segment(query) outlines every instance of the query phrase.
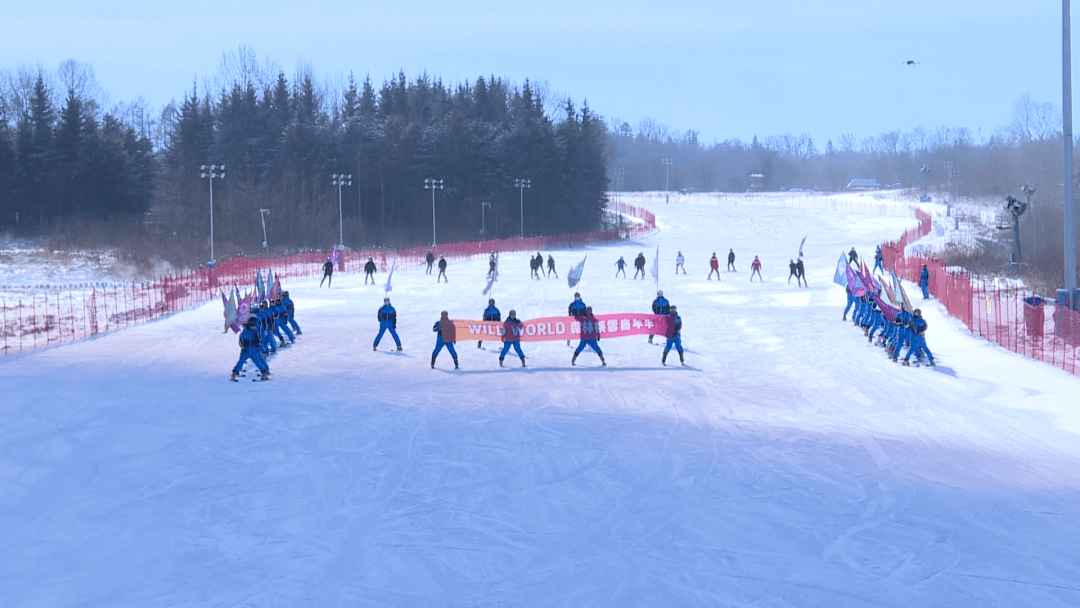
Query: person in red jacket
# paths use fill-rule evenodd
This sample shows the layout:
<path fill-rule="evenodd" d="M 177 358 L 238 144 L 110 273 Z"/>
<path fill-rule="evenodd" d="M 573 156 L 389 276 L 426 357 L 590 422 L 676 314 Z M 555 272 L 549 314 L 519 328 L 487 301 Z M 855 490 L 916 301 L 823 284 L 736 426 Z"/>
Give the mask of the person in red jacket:
<path fill-rule="evenodd" d="M 713 273 L 716 273 L 717 278 L 718 282 L 720 279 L 719 270 L 719 262 L 717 256 L 714 251 L 710 260 L 710 266 L 711 270 L 708 277 L 708 280 L 711 280 Z"/>
<path fill-rule="evenodd" d="M 591 307 L 586 307 L 584 316 L 579 319 L 581 325 L 580 342 L 574 353 L 571 361 L 572 365 L 576 365 L 576 359 L 586 346 L 591 347 L 598 355 L 601 361 L 602 366 L 606 366 L 606 361 L 598 343 L 600 336 L 599 321 L 595 318 Z"/>
<path fill-rule="evenodd" d="M 752 270 L 751 279 L 751 283 L 755 274 L 759 277 L 759 282 L 763 282 L 760 272 L 762 265 L 758 256 L 755 257 L 751 265 Z"/>

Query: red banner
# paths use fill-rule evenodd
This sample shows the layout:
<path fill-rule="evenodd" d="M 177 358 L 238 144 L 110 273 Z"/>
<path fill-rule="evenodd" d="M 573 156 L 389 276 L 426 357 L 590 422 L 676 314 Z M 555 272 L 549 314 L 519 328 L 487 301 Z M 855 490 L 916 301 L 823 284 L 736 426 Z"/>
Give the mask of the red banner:
<path fill-rule="evenodd" d="M 667 335 L 668 331 L 667 317 L 661 315 L 638 313 L 619 313 L 613 314 L 595 315 L 600 338 L 613 338 L 637 335 Z M 566 316 L 522 320 L 519 341 L 549 341 L 577 339 L 581 337 L 581 323 L 578 318 Z M 454 330 L 454 341 L 485 340 L 502 340 L 506 330 L 505 322 L 493 321 L 476 321 L 454 320 L 453 324 Z"/>

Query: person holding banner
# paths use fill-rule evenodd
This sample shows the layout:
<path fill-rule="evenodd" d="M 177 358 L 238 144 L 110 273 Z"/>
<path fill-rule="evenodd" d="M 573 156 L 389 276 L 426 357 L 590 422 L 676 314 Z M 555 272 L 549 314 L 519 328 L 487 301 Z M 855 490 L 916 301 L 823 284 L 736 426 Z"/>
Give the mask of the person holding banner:
<path fill-rule="evenodd" d="M 440 318 L 433 326 L 433 332 L 437 333 L 437 337 L 436 346 L 432 354 L 431 361 L 431 368 L 434 369 L 437 357 L 444 345 L 454 360 L 454 369 L 459 369 L 457 352 L 454 347 L 455 337 L 455 331 L 452 322 L 448 317 L 448 311 L 442 311 Z"/>
<path fill-rule="evenodd" d="M 913 317 L 909 325 L 910 331 L 909 336 L 910 342 L 910 346 L 903 362 L 905 366 L 910 365 L 909 359 L 914 352 L 919 358 L 924 352 L 928 359 L 928 363 L 931 367 L 935 365 L 933 355 L 926 345 L 924 334 L 927 328 L 927 323 L 922 317 L 920 308 L 913 311 Z"/>
<path fill-rule="evenodd" d="M 523 333 L 523 323 L 516 316 L 516 310 L 510 310 L 507 319 L 504 323 L 503 346 L 499 356 L 499 365 L 503 368 L 505 357 L 510 348 L 513 347 L 520 359 L 522 368 L 526 366 L 525 357 L 520 346 L 520 338 Z"/>
<path fill-rule="evenodd" d="M 585 307 L 584 316 L 580 318 L 581 330 L 581 338 L 579 344 L 572 357 L 571 365 L 576 365 L 576 359 L 586 346 L 591 347 L 598 355 L 601 361 L 602 366 L 606 366 L 606 362 L 598 341 L 600 337 L 600 332 L 599 321 L 595 318 L 591 307 Z"/>
<path fill-rule="evenodd" d="M 588 308 L 582 300 L 580 293 L 575 292 L 573 300 L 568 307 L 568 315 L 579 321 L 584 317 L 586 309 Z M 571 340 L 567 340 L 567 346 L 571 346 Z"/>
<path fill-rule="evenodd" d="M 321 288 L 323 281 L 328 281 L 328 288 L 332 285 L 333 263 L 331 257 L 328 257 L 326 262 L 323 265 L 324 274 L 320 283 Z"/>
<path fill-rule="evenodd" d="M 501 312 L 495 305 L 495 301 L 493 298 L 488 300 L 488 307 L 482 312 L 482 321 L 501 321 Z M 478 340 L 477 345 L 478 350 L 482 345 L 482 340 Z"/>
<path fill-rule="evenodd" d="M 380 328 L 373 345 L 373 351 L 376 351 L 380 341 L 386 331 L 389 331 L 396 344 L 398 352 L 402 350 L 401 342 L 396 331 L 396 312 L 395 307 L 391 306 L 389 297 L 384 297 L 383 305 L 377 312 L 377 318 L 380 324 Z"/>
<path fill-rule="evenodd" d="M 249 359 L 252 360 L 261 373 L 260 380 L 268 380 L 269 368 L 260 351 L 261 338 L 256 326 L 256 317 L 250 316 L 245 322 L 242 330 L 238 338 L 241 353 L 237 363 L 232 370 L 230 379 L 236 382 L 245 362 Z"/>
<path fill-rule="evenodd" d="M 662 365 L 666 366 L 666 358 L 673 345 L 678 353 L 681 365 L 685 365 L 683 350 L 681 344 L 681 330 L 682 326 L 681 317 L 677 314 L 677 306 L 671 305 L 667 316 L 668 328 L 667 340 L 662 357 Z"/>

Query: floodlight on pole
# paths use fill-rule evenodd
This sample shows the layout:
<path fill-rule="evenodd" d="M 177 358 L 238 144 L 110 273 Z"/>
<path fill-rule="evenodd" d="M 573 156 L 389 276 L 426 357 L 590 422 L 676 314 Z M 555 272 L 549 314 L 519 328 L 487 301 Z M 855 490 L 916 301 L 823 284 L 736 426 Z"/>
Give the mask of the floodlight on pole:
<path fill-rule="evenodd" d="M 435 199 L 435 189 L 444 189 L 444 180 L 440 179 L 424 179 L 424 188 L 432 190 L 432 213 L 433 247 L 437 245 L 436 232 Z"/>
<path fill-rule="evenodd" d="M 673 159 L 669 158 L 663 158 L 661 162 L 665 167 L 665 173 L 666 177 L 665 190 L 666 192 L 670 192 L 669 178 L 669 173 L 670 167 L 673 163 Z"/>
<path fill-rule="evenodd" d="M 266 208 L 260 208 L 260 217 L 264 236 L 263 243 L 264 251 L 268 256 L 268 246 L 266 230 L 265 221 L 265 215 L 270 214 L 270 209 Z"/>
<path fill-rule="evenodd" d="M 519 237 L 524 238 L 523 229 L 523 189 L 531 188 L 531 179 L 515 179 L 514 185 L 519 188 L 520 218 L 520 232 Z"/>
<path fill-rule="evenodd" d="M 200 178 L 209 179 L 210 207 L 210 259 L 209 265 L 212 269 L 215 263 L 213 230 L 214 226 L 213 215 L 213 179 L 225 179 L 225 165 L 201 165 L 200 170 Z"/>
<path fill-rule="evenodd" d="M 1064 217 L 1065 287 L 1068 294 L 1069 309 L 1078 310 L 1076 252 L 1074 183 L 1073 146 L 1071 40 L 1071 7 L 1070 0 L 1062 0 L 1062 28 L 1063 120 L 1064 160 Z"/>
<path fill-rule="evenodd" d="M 339 246 L 343 246 L 343 226 L 342 203 L 341 187 L 349 185 L 351 187 L 352 181 L 351 182 L 352 174 L 332 174 L 332 184 L 338 189 L 339 207 Z"/>
<path fill-rule="evenodd" d="M 482 228 L 481 230 L 482 240 L 486 240 L 486 208 L 492 207 L 492 203 L 485 201 L 481 201 L 482 213 Z"/>

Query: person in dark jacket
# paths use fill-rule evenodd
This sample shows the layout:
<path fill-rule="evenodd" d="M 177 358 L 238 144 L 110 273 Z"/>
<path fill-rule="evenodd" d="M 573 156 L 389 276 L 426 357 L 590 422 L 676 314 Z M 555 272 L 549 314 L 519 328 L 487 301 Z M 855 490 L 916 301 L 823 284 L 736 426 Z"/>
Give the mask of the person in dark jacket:
<path fill-rule="evenodd" d="M 365 274 L 365 285 L 368 284 L 368 280 L 370 277 L 371 284 L 375 284 L 374 276 L 373 276 L 377 269 L 376 265 L 373 260 L 370 256 L 369 259 L 365 264 L 364 268 Z"/>
<path fill-rule="evenodd" d="M 555 269 L 555 262 L 553 257 L 549 254 L 547 261 L 547 276 L 550 277 L 553 273 L 558 279 L 559 277 Z"/>
<path fill-rule="evenodd" d="M 440 256 L 438 263 L 439 272 L 437 278 L 437 284 L 441 279 L 448 283 L 446 275 L 447 262 L 443 256 Z"/>
<path fill-rule="evenodd" d="M 568 307 L 568 315 L 572 317 L 576 320 L 579 320 L 584 317 L 586 308 L 588 308 L 583 301 L 580 293 L 575 292 L 573 300 Z M 567 340 L 567 346 L 571 346 L 571 340 Z"/>
<path fill-rule="evenodd" d="M 324 281 L 328 281 L 327 284 L 329 288 L 332 284 L 333 264 L 332 260 L 329 256 L 326 261 L 323 265 L 324 274 L 320 283 L 320 288 Z"/>
<path fill-rule="evenodd" d="M 264 380 L 268 379 L 269 369 L 267 364 L 260 351 L 261 338 L 256 327 L 257 319 L 253 316 L 249 316 L 244 325 L 244 329 L 240 332 L 238 340 L 241 351 L 238 361 L 232 370 L 230 379 L 235 382 L 245 363 L 249 358 L 261 372 L 260 379 Z"/>
<path fill-rule="evenodd" d="M 522 368 L 526 366 L 525 356 L 520 346 L 520 338 L 523 333 L 523 323 L 516 316 L 516 310 L 510 310 L 507 319 L 504 324 L 503 346 L 499 356 L 499 361 L 500 367 L 504 367 L 504 358 L 511 347 L 513 347 L 520 359 Z"/>
<path fill-rule="evenodd" d="M 603 354 L 598 342 L 600 335 L 599 321 L 594 317 L 591 307 L 586 307 L 583 317 L 580 318 L 581 330 L 580 334 L 581 338 L 579 344 L 572 357 L 571 365 L 576 365 L 576 360 L 579 355 L 587 345 L 596 352 L 601 360 L 602 366 L 606 366 L 606 362 Z"/>
<path fill-rule="evenodd" d="M 453 358 L 455 369 L 459 369 L 458 358 L 454 345 L 455 339 L 455 334 L 452 322 L 448 317 L 448 311 L 442 311 L 440 318 L 433 326 L 433 332 L 437 333 L 437 338 L 436 345 L 431 358 L 431 368 L 434 369 L 436 360 L 438 355 L 444 346 Z"/>
<path fill-rule="evenodd" d="M 875 258 L 874 256 L 875 261 L 874 268 L 875 271 L 879 269 L 884 273 L 883 264 L 883 255 L 880 244 L 876 247 Z"/>
<path fill-rule="evenodd" d="M 535 257 L 530 257 L 530 278 L 540 279 L 539 274 L 542 271 L 543 259 L 539 251 Z"/>
<path fill-rule="evenodd" d="M 805 268 L 804 263 L 801 257 L 796 261 L 797 282 L 801 280 L 803 287 L 809 287 L 806 281 L 805 272 Z"/>
<path fill-rule="evenodd" d="M 634 263 L 635 267 L 635 279 L 637 279 L 640 272 L 640 277 L 643 281 L 646 275 L 645 271 L 646 259 L 642 252 L 639 252 L 639 254 L 635 259 Z"/>
<path fill-rule="evenodd" d="M 426 261 L 427 265 L 426 274 L 430 275 L 432 272 L 435 259 L 433 253 L 429 250 L 426 256 Z"/>
<path fill-rule="evenodd" d="M 854 264 L 858 265 L 858 254 L 853 246 L 849 252 L 849 264 L 855 263 Z"/>
<path fill-rule="evenodd" d="M 625 269 L 626 263 L 623 257 L 621 256 L 615 263 L 617 267 L 617 271 L 615 277 L 618 277 L 621 272 L 625 279 Z"/>
<path fill-rule="evenodd" d="M 500 310 L 495 305 L 495 299 L 489 299 L 487 308 L 482 312 L 482 321 L 502 321 Z M 481 348 L 483 340 L 479 340 L 477 344 L 477 349 Z"/>
<path fill-rule="evenodd" d="M 919 282 L 923 295 L 923 299 L 929 299 L 930 295 L 928 291 L 929 273 L 927 265 L 923 264 L 921 270 Z"/>
<path fill-rule="evenodd" d="M 735 260 L 735 256 L 733 248 L 729 249 L 729 253 L 727 257 L 727 267 L 729 271 L 737 271 L 734 265 Z"/>
<path fill-rule="evenodd" d="M 662 290 L 658 290 L 656 299 L 652 302 L 652 310 L 653 314 L 667 316 L 669 312 L 669 301 L 664 296 Z M 651 333 L 648 337 L 648 341 L 651 345 L 653 342 L 654 335 Z"/>
<path fill-rule="evenodd" d="M 282 291 L 282 300 L 288 314 L 288 322 L 297 336 L 302 334 L 301 329 L 295 321 L 294 314 L 295 310 L 295 306 L 289 295 L 289 291 Z"/>
<path fill-rule="evenodd" d="M 795 262 L 792 258 L 789 262 L 789 273 L 788 282 L 790 285 L 790 278 L 796 277 L 798 281 L 797 267 Z"/>
<path fill-rule="evenodd" d="M 377 350 L 377 348 L 385 332 L 389 331 L 396 344 L 398 352 L 402 350 L 401 342 L 396 331 L 396 309 L 391 305 L 389 297 L 384 297 L 383 304 L 377 312 L 377 318 L 379 322 L 380 328 L 373 344 L 373 351 Z"/>
<path fill-rule="evenodd" d="M 670 350 L 674 346 L 678 353 L 681 365 L 685 365 L 683 350 L 681 344 L 681 330 L 682 326 L 681 317 L 678 315 L 676 306 L 672 305 L 669 310 L 668 316 L 667 339 L 662 358 L 662 365 L 666 366 L 666 359 Z"/>

